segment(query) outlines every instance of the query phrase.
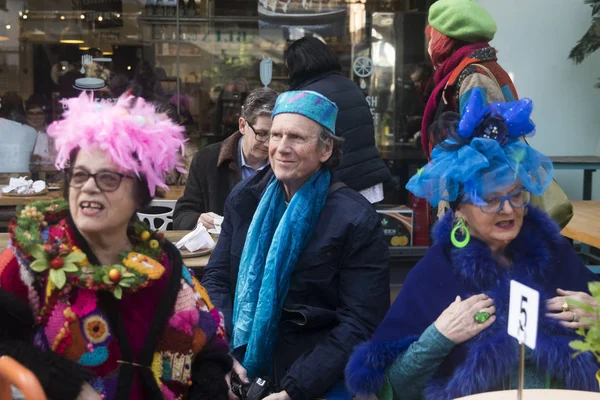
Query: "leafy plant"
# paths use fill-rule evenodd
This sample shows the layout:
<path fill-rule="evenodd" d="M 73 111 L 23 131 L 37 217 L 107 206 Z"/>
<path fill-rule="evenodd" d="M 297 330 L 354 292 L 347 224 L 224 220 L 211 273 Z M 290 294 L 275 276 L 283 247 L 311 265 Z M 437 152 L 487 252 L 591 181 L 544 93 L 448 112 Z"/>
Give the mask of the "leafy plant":
<path fill-rule="evenodd" d="M 576 46 L 570 51 L 569 58 L 573 60 L 576 64 L 580 64 L 586 58 L 600 48 L 600 0 L 584 0 L 585 4 L 589 4 L 592 8 L 592 16 L 593 20 L 591 25 L 588 30 L 578 42 Z M 596 84 L 596 88 L 600 88 L 600 82 Z"/>
<path fill-rule="evenodd" d="M 573 300 L 567 300 L 567 304 L 578 308 L 584 312 L 592 315 L 596 315 L 596 319 L 592 320 L 587 320 L 584 318 L 581 320 L 590 324 L 588 329 L 581 327 L 575 332 L 584 339 L 580 340 L 576 340 L 569 343 L 570 347 L 576 350 L 574 357 L 585 352 L 591 352 L 600 364 L 600 282 L 591 282 L 587 285 L 591 294 L 597 302 L 596 306 L 589 305 L 589 304 Z"/>

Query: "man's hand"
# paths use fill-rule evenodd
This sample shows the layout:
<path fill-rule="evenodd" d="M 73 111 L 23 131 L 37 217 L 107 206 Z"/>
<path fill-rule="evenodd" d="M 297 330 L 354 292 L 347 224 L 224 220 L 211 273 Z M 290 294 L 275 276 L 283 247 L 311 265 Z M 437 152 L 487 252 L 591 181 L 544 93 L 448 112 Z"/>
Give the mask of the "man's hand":
<path fill-rule="evenodd" d="M 281 392 L 277 393 L 268 396 L 263 400 L 291 400 L 291 399 L 285 390 Z"/>
<path fill-rule="evenodd" d="M 243 366 L 233 357 L 233 370 L 237 375 L 243 383 L 249 383 L 247 376 L 247 372 Z M 231 387 L 231 372 L 226 375 L 226 381 L 229 387 L 229 391 L 228 396 L 229 400 L 238 400 L 238 397 L 232 392 Z"/>
<path fill-rule="evenodd" d="M 198 223 L 201 223 L 207 230 L 210 229 L 214 229 L 215 227 L 214 221 L 215 217 L 218 218 L 222 218 L 218 214 L 211 212 L 207 213 L 205 213 L 201 214 L 198 220 Z"/>
<path fill-rule="evenodd" d="M 247 372 L 245 368 L 234 358 L 233 359 L 233 370 L 236 373 L 243 383 L 249 383 L 249 380 L 247 376 Z"/>

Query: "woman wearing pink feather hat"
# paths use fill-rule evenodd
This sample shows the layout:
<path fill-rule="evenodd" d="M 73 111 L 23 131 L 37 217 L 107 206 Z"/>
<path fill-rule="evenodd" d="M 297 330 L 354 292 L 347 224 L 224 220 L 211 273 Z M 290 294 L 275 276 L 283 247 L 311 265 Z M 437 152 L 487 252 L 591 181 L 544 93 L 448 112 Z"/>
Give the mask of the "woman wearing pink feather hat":
<path fill-rule="evenodd" d="M 157 187 L 167 188 L 163 180 L 171 170 L 181 168 L 180 157 L 185 141 L 182 128 L 141 99 L 123 96 L 114 104 L 96 102 L 92 96 L 84 93 L 80 97 L 66 100 L 65 118 L 48 127 L 48 134 L 55 140 L 57 152 L 56 168 L 65 171 L 65 199 L 35 202 L 18 211 L 18 218 L 10 224 L 10 245 L 0 256 L 0 356 L 9 355 L 34 372 L 50 399 L 227 399 L 228 387 L 225 376 L 232 368 L 221 315 L 212 305 L 206 292 L 183 264 L 178 250 L 158 233 L 150 230 L 137 219 L 136 211 L 150 202 Z"/>

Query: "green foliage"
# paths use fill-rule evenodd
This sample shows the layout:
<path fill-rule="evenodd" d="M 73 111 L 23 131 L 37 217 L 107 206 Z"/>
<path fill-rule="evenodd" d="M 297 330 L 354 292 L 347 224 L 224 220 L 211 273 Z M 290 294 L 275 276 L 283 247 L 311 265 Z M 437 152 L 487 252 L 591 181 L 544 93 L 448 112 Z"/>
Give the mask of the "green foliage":
<path fill-rule="evenodd" d="M 576 46 L 570 51 L 569 58 L 571 59 L 577 64 L 581 63 L 590 55 L 600 48 L 600 0 L 585 0 L 585 3 L 590 5 L 592 8 L 592 23 L 587 31 L 578 42 Z M 600 88 L 600 83 L 596 84 L 596 88 Z"/>
<path fill-rule="evenodd" d="M 42 244 L 42 239 L 39 233 L 43 227 L 41 221 L 21 214 L 27 206 L 21 205 L 17 207 L 16 214 L 18 216 L 14 232 L 16 241 L 24 247 L 34 244 Z M 68 210 L 68 204 L 64 198 L 46 201 L 36 201 L 28 204 L 29 207 L 34 207 L 45 216 L 45 221 L 50 222 L 56 221 L 67 216 Z"/>
<path fill-rule="evenodd" d="M 596 320 L 589 320 L 583 317 L 581 321 L 588 322 L 590 325 L 588 329 L 581 327 L 575 332 L 583 339 L 573 341 L 569 343 L 570 347 L 576 350 L 575 357 L 584 352 L 591 352 L 600 364 L 600 282 L 591 282 L 587 285 L 591 294 L 597 302 L 597 306 L 592 306 L 588 304 L 573 300 L 567 300 L 567 304 L 570 306 L 576 307 L 585 312 L 596 315 Z"/>

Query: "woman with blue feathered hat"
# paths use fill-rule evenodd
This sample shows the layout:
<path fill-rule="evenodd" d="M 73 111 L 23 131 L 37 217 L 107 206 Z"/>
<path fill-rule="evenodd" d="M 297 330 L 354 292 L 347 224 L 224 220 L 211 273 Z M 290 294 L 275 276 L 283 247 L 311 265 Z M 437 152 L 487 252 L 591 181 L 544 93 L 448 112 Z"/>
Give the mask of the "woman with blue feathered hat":
<path fill-rule="evenodd" d="M 535 126 L 531 120 L 532 102 L 528 99 L 510 103 L 496 103 L 486 106 L 479 93 L 473 93 L 461 118 L 455 113 L 442 114 L 448 138 L 434 149 L 431 161 L 408 182 L 407 188 L 417 196 L 427 199 L 434 206 L 443 200 L 450 203 L 452 209 L 439 221 L 434 230 L 435 243 L 407 277 L 401 292 L 371 340 L 356 349 L 346 369 L 347 387 L 360 398 L 399 399 L 452 399 L 478 393 L 516 388 L 518 380 L 518 343 L 507 332 L 510 279 L 514 279 L 540 292 L 540 304 L 537 343 L 535 350 L 526 350 L 525 388 L 561 388 L 591 391 L 599 391 L 595 373 L 599 368 L 590 352 L 574 358 L 569 343 L 577 337 L 575 330 L 588 324 L 592 316 L 566 302 L 572 298 L 595 306 L 595 301 L 587 292 L 587 282 L 598 279 L 582 263 L 556 225 L 546 214 L 528 204 L 532 194 L 540 196 L 552 180 L 553 166 L 548 158 L 519 140 L 522 136 L 534 134 Z"/>

